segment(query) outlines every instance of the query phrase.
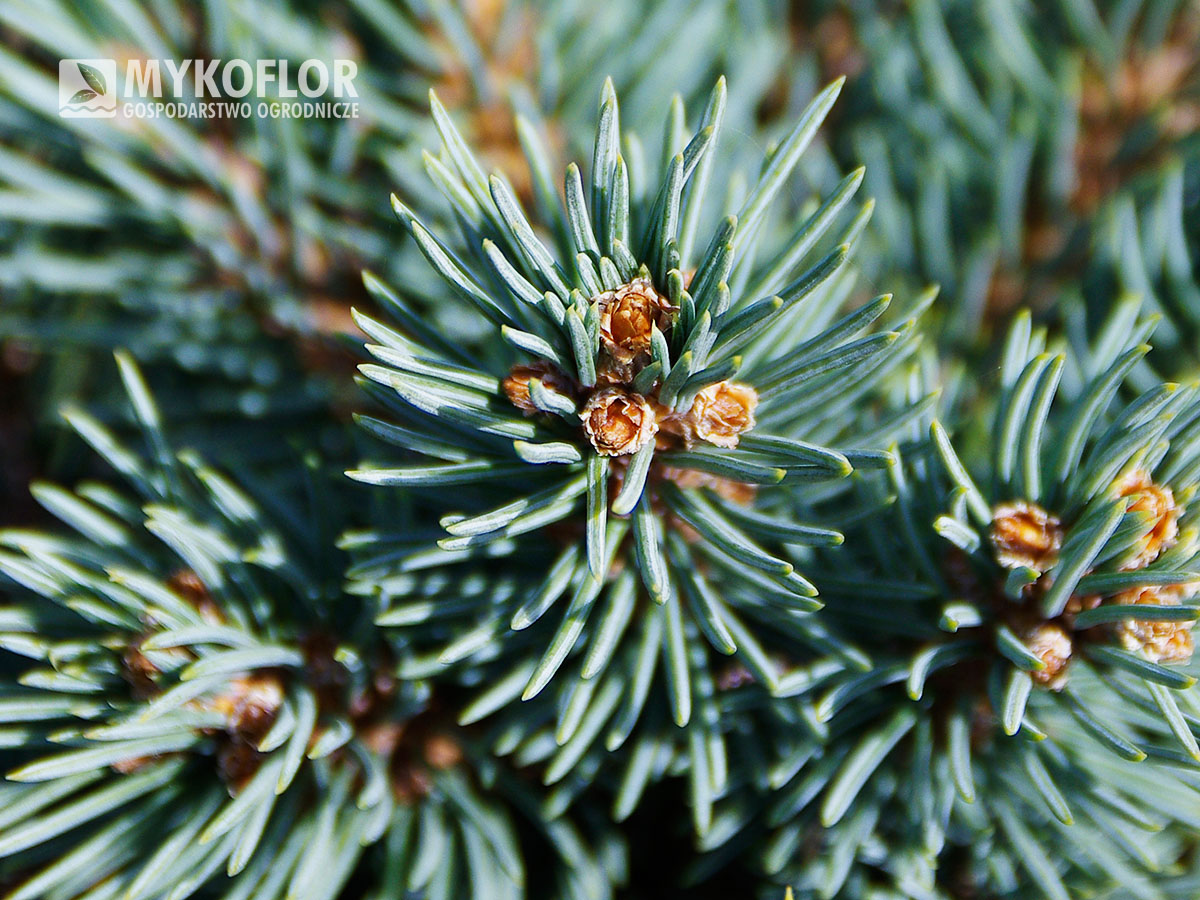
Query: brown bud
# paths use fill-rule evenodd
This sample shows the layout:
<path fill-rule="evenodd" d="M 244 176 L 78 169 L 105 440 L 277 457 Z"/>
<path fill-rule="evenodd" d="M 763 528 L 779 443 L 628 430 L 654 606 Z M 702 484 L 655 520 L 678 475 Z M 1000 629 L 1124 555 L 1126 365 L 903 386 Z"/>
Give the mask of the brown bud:
<path fill-rule="evenodd" d="M 392 755 L 400 744 L 404 731 L 404 725 L 393 722 L 385 722 L 367 726 L 361 730 L 361 739 L 364 745 L 374 753 L 382 757 L 388 757 Z"/>
<path fill-rule="evenodd" d="M 1066 668 L 1072 654 L 1072 640 L 1063 627 L 1053 622 L 1044 622 L 1024 632 L 1022 638 L 1027 648 L 1046 665 L 1043 670 L 1030 673 L 1034 683 L 1053 690 L 1060 690 L 1065 686 L 1067 678 Z"/>
<path fill-rule="evenodd" d="M 1055 563 L 1062 541 L 1063 533 L 1060 521 L 1036 505 L 1021 500 L 996 506 L 993 510 L 993 517 L 990 538 L 996 553 L 996 560 L 1001 566 L 1011 569 L 1025 565 L 1043 572 Z"/>
<path fill-rule="evenodd" d="M 118 773 L 124 775 L 134 774 L 162 758 L 158 756 L 137 756 L 121 760 L 112 763 L 111 768 Z"/>
<path fill-rule="evenodd" d="M 125 647 L 121 660 L 121 674 L 130 685 L 135 696 L 141 699 L 146 699 L 159 693 L 161 689 L 159 678 L 162 673 L 162 667 L 153 660 L 171 659 L 184 663 L 195 659 L 195 654 L 190 650 L 180 647 L 165 648 L 154 651 L 151 658 L 142 648 L 143 643 L 151 637 L 154 632 L 148 630 Z"/>
<path fill-rule="evenodd" d="M 1073 595 L 1069 597 L 1063 611 L 1061 618 L 1067 628 L 1071 629 L 1075 628 L 1075 620 L 1080 613 L 1097 607 L 1103 602 L 1100 595 L 1091 594 L 1089 595 Z"/>
<path fill-rule="evenodd" d="M 538 360 L 529 365 L 519 364 L 514 366 L 503 380 L 502 389 L 511 403 L 527 415 L 540 412 L 530 399 L 529 386 L 530 379 L 539 379 L 545 387 L 569 397 L 573 395 L 573 386 L 570 380 L 548 361 Z"/>
<path fill-rule="evenodd" d="M 1149 514 L 1146 533 L 1139 541 L 1130 557 L 1123 562 L 1121 569 L 1130 570 L 1145 567 L 1176 542 L 1180 509 L 1176 504 L 1173 493 L 1169 487 L 1156 485 L 1144 469 L 1138 468 L 1125 474 L 1114 483 L 1114 489 L 1117 496 L 1131 498 L 1127 511 Z"/>
<path fill-rule="evenodd" d="M 157 680 L 162 671 L 140 649 L 141 640 L 137 643 L 129 645 L 125 650 L 122 656 L 122 674 L 133 689 L 134 696 L 140 699 L 145 699 L 155 695 L 159 690 Z"/>
<path fill-rule="evenodd" d="M 167 579 L 167 587 L 193 605 L 198 607 L 203 601 L 207 601 L 209 597 L 208 590 L 197 574 L 189 569 L 182 569 L 175 572 Z"/>
<path fill-rule="evenodd" d="M 217 753 L 218 770 L 231 795 L 235 796 L 243 790 L 258 771 L 264 755 L 248 743 L 241 741 L 225 741 L 220 744 Z"/>
<path fill-rule="evenodd" d="M 196 573 L 189 569 L 182 569 L 172 574 L 167 581 L 167 587 L 197 609 L 206 622 L 217 624 L 224 623 L 224 617 L 207 588 Z"/>
<path fill-rule="evenodd" d="M 1132 652 L 1142 652 L 1150 660 L 1157 663 L 1185 663 L 1190 660 L 1194 647 L 1192 632 L 1194 621 L 1153 621 L 1126 619 L 1115 625 L 1115 635 L 1124 648 Z M 1182 599 L 1192 594 L 1196 588 L 1195 584 L 1134 588 L 1117 594 L 1111 602 L 1120 605 L 1138 604 L 1168 606 L 1179 605 Z"/>
<path fill-rule="evenodd" d="M 414 762 L 406 762 L 395 767 L 392 773 L 392 782 L 394 794 L 398 803 L 406 806 L 414 804 L 429 794 L 433 787 L 433 781 L 427 769 L 423 766 Z"/>
<path fill-rule="evenodd" d="M 652 330 L 655 325 L 664 332 L 669 325 L 671 314 L 677 311 L 654 287 L 648 278 L 636 278 L 629 283 L 595 298 L 599 304 L 600 318 L 600 333 L 602 344 L 616 362 L 625 363 L 632 361 L 635 357 L 650 350 Z"/>
<path fill-rule="evenodd" d="M 661 477 L 674 483 L 682 489 L 708 488 L 722 498 L 741 505 L 747 505 L 755 499 L 757 491 L 756 486 L 694 469 L 687 469 L 663 465 L 660 470 Z"/>
<path fill-rule="evenodd" d="M 740 435 L 752 429 L 756 425 L 754 414 L 759 398 L 753 387 L 743 383 L 722 381 L 705 388 L 697 394 L 690 409 L 680 419 L 681 431 L 686 443 L 690 444 L 692 437 L 720 447 L 732 449 L 738 445 Z"/>
<path fill-rule="evenodd" d="M 580 415 L 586 434 L 599 454 L 607 456 L 620 456 L 634 453 L 653 437 L 658 428 L 654 411 L 642 396 L 616 387 L 609 387 L 598 391 L 589 399 Z"/>
<path fill-rule="evenodd" d="M 599 387 L 614 386 L 625 386 L 631 384 L 639 369 L 638 365 L 632 361 L 618 361 L 608 354 L 602 354 L 597 363 L 596 382 Z"/>
<path fill-rule="evenodd" d="M 211 700 L 211 708 L 227 717 L 226 731 L 248 742 L 256 744 L 268 731 L 284 699 L 284 690 L 280 679 L 271 673 L 256 673 L 234 679 L 227 690 Z"/>
<path fill-rule="evenodd" d="M 426 739 L 424 747 L 424 757 L 429 766 L 436 770 L 444 770 L 456 766 L 463 758 L 462 750 L 458 743 L 448 736 L 443 734 L 433 734 Z"/>

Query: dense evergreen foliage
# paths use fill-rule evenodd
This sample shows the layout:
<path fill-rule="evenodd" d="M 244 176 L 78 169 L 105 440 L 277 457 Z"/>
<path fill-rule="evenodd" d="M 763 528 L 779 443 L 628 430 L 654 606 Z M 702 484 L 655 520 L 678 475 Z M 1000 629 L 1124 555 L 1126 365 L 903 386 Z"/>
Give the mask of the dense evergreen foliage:
<path fill-rule="evenodd" d="M 348 4 L 14 0 L 0 7 L 0 847 L 0 889 L 13 900 L 240 898 L 483 898 L 766 897 L 941 900 L 1038 897 L 1184 900 L 1200 893 L 1200 707 L 1192 635 L 1200 601 L 1200 9 L 1188 0 L 911 0 L 907 2 L 351 0 Z M 334 58 L 355 59 L 361 119 L 76 119 L 57 116 L 58 58 Z"/>

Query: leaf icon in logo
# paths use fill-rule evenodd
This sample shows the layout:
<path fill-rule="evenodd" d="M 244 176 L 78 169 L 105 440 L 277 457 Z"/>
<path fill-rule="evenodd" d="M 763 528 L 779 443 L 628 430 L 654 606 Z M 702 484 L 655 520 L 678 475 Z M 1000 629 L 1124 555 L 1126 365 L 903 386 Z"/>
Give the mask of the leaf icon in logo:
<path fill-rule="evenodd" d="M 89 101 L 98 96 L 97 92 L 87 89 L 83 89 L 74 94 L 68 101 L 70 105 Z"/>
<path fill-rule="evenodd" d="M 95 95 L 100 95 L 107 92 L 107 88 L 105 80 L 103 76 L 97 69 L 82 62 L 77 62 L 77 66 L 83 78 Z M 80 95 L 85 92 L 80 91 L 72 101 L 80 99 Z M 92 99 L 90 97 L 81 99 Z"/>

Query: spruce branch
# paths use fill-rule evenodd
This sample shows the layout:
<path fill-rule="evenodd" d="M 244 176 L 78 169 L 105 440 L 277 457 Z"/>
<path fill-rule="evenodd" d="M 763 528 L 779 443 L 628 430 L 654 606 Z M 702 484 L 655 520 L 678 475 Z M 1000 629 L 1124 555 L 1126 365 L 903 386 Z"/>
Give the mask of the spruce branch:
<path fill-rule="evenodd" d="M 34 488 L 38 501 L 75 534 L 0 531 L 0 570 L 13 584 L 12 603 L 0 609 L 0 647 L 25 659 L 24 672 L 0 693 L 3 742 L 24 760 L 6 773 L 4 813 L 0 818 L 0 856 L 14 862 L 19 881 L 10 898 L 82 894 L 100 884 L 129 898 L 185 897 L 226 883 L 230 896 L 337 898 L 351 879 L 426 893 L 465 891 L 477 896 L 523 897 L 529 853 L 550 854 L 562 897 L 608 896 L 614 876 L 601 870 L 598 851 L 621 853 L 610 837 L 541 816 L 522 779 L 499 769 L 474 738 L 446 716 L 444 699 L 428 682 L 397 676 L 397 658 L 380 638 L 364 602 L 341 594 L 341 559 L 323 550 L 306 552 L 315 524 L 310 512 L 294 509 L 278 524 L 253 497 L 190 450 L 176 453 L 162 433 L 159 412 L 131 358 L 117 360 L 150 453 L 130 448 L 82 410 L 68 415 L 77 432 L 130 481 L 134 499 L 95 483 L 70 491 L 45 483 Z"/>

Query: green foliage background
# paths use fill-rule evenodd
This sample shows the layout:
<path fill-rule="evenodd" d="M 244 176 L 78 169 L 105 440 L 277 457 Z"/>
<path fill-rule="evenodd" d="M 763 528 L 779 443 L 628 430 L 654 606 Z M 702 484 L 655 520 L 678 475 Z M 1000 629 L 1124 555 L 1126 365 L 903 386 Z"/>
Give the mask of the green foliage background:
<path fill-rule="evenodd" d="M 1195 495 L 1200 469 L 1200 10 L 1192 0 L 908 0 L 904 2 L 356 0 L 341 5 L 255 0 L 9 0 L 0 7 L 0 759 L 0 886 L 10 898 L 771 896 L 871 898 L 1193 898 L 1200 889 L 1200 706 L 1192 664 L 1122 638 L 1159 629 L 1181 640 L 1200 613 Z M 355 59 L 359 120 L 59 119 L 59 58 L 136 58 Z M 762 405 L 737 446 L 648 444 L 631 458 L 598 456 L 578 423 L 603 364 L 596 297 L 641 274 L 677 309 L 627 386 L 683 416 L 701 391 L 732 379 L 754 386 Z M 1011 563 L 996 544 L 997 511 L 1015 501 L 1047 509 L 1062 525 L 1053 558 Z M 548 358 L 573 387 L 538 383 L 522 416 L 501 387 L 512 365 Z M 1047 627 L 1067 641 L 1069 680 L 1045 686 Z M 1116 488 L 1134 471 L 1161 493 L 1131 495 Z M 749 505 L 728 491 L 753 483 Z"/>

